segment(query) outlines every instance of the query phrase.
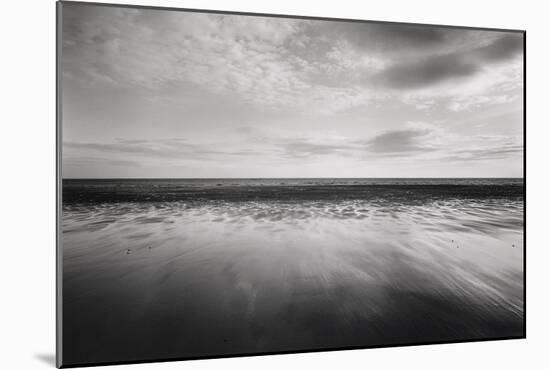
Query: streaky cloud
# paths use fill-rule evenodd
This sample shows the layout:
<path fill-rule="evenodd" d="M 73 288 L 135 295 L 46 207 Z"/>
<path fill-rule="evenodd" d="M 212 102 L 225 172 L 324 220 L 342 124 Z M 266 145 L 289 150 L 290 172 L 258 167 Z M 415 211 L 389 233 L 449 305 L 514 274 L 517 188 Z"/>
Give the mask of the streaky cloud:
<path fill-rule="evenodd" d="M 427 141 L 433 132 L 428 129 L 403 129 L 384 132 L 366 141 L 365 146 L 368 152 L 380 154 L 385 154 L 423 152 L 432 151 L 433 149 Z"/>
<path fill-rule="evenodd" d="M 432 55 L 422 58 L 397 62 L 383 70 L 373 77 L 373 83 L 397 89 L 414 89 L 427 87 L 454 79 L 470 77 L 487 67 L 492 63 L 496 63 L 511 59 L 520 53 L 523 48 L 523 39 L 521 35 L 511 34 L 500 37 L 490 44 L 470 50 L 453 52 L 441 55 Z"/>

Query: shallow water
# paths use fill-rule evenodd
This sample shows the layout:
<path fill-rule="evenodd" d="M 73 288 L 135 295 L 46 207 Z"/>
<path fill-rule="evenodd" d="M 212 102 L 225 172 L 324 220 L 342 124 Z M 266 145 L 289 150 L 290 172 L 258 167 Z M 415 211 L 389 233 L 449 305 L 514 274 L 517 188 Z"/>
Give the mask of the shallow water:
<path fill-rule="evenodd" d="M 278 180 L 259 189 L 259 184 L 211 182 L 191 190 L 188 183 L 167 183 L 159 189 L 159 182 L 65 183 L 63 214 L 63 315 L 64 356 L 67 364 L 219 355 L 523 336 L 523 182 L 470 182 L 455 186 L 448 183 L 357 183 L 307 183 Z"/>

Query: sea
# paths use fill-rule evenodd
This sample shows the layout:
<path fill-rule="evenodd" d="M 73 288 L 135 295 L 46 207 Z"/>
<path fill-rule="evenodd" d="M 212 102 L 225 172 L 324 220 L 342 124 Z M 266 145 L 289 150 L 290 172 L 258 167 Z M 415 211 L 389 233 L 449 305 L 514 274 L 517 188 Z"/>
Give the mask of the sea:
<path fill-rule="evenodd" d="M 525 186 L 522 178 L 369 178 L 278 179 L 63 179 L 61 220 L 63 358 L 66 365 L 303 351 L 523 337 L 525 333 L 524 316 L 524 234 Z"/>

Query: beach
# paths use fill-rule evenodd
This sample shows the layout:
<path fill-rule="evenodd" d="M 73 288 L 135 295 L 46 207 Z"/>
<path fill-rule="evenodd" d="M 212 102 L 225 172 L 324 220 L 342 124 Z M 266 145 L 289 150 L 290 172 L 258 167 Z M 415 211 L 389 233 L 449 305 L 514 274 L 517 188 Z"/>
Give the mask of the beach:
<path fill-rule="evenodd" d="M 63 267 L 63 352 L 65 365 L 74 364 L 248 354 L 520 337 L 524 336 L 524 184 L 522 179 L 299 179 L 87 180 L 63 180 L 62 238 Z"/>

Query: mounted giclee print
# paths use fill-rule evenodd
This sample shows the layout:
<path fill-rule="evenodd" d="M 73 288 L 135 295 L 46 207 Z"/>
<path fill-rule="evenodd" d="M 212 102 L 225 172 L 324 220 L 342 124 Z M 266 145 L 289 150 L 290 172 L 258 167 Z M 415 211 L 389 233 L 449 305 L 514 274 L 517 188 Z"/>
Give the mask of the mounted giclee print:
<path fill-rule="evenodd" d="M 58 232 L 58 365 L 73 366 L 453 342 L 525 337 L 524 31 L 329 19 L 68 2 L 58 6 L 58 167 L 59 171 Z"/>

